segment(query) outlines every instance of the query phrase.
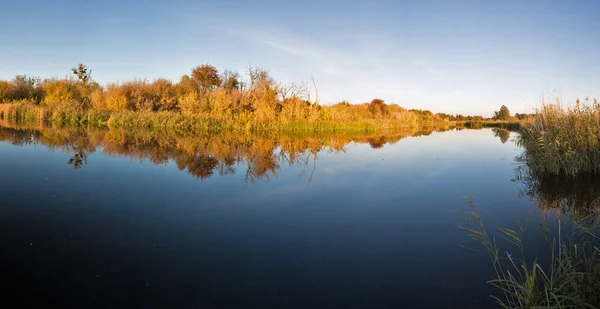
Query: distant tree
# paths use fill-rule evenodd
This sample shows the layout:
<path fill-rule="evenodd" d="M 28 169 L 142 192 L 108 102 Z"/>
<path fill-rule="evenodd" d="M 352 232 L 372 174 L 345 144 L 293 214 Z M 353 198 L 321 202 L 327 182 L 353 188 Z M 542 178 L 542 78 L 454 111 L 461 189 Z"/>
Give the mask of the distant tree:
<path fill-rule="evenodd" d="M 240 88 L 239 73 L 228 70 L 225 70 L 222 75 L 221 78 L 223 84 L 222 86 L 229 91 Z"/>
<path fill-rule="evenodd" d="M 350 105 L 350 103 L 348 101 L 344 100 L 342 101 L 341 101 L 334 105 L 334 106 L 338 106 L 349 107 Z"/>
<path fill-rule="evenodd" d="M 522 120 L 524 120 L 530 117 L 533 117 L 533 115 L 525 113 L 515 113 L 514 115 L 517 119 Z"/>
<path fill-rule="evenodd" d="M 236 89 L 239 89 L 240 85 L 240 83 L 238 79 L 235 77 L 231 76 L 226 80 L 225 81 L 223 87 L 229 91 Z"/>
<path fill-rule="evenodd" d="M 502 105 L 499 111 L 495 111 L 494 114 L 494 119 L 499 120 L 508 120 L 510 117 L 510 112 L 508 108 L 504 105 Z"/>
<path fill-rule="evenodd" d="M 198 90 L 197 89 L 197 88 L 194 81 L 187 75 L 183 75 L 180 80 L 180 81 L 176 86 L 178 95 L 181 96 L 192 93 Z"/>
<path fill-rule="evenodd" d="M 204 64 L 196 67 L 192 70 L 191 78 L 196 84 L 200 90 L 209 90 L 222 84 L 222 80 L 219 74 L 217 69 L 213 66 L 208 64 Z"/>
<path fill-rule="evenodd" d="M 451 120 L 453 121 L 458 119 L 453 115 L 448 114 L 444 113 L 437 113 L 434 115 L 440 118 L 445 119 Z"/>
<path fill-rule="evenodd" d="M 381 106 L 385 104 L 385 101 L 381 99 L 377 98 L 371 101 L 369 105 L 370 107 L 374 107 Z"/>
<path fill-rule="evenodd" d="M 77 77 L 85 86 L 91 79 L 91 74 L 92 70 L 87 67 L 87 66 L 81 63 L 75 68 L 72 68 L 72 70 L 73 74 L 77 76 Z"/>
<path fill-rule="evenodd" d="M 248 68 L 248 76 L 250 79 L 250 88 L 263 87 L 273 87 L 275 83 L 273 77 L 269 74 L 267 70 L 260 67 L 252 67 L 252 66 Z"/>
<path fill-rule="evenodd" d="M 371 101 L 368 106 L 370 108 L 369 109 L 373 115 L 380 114 L 385 114 L 386 111 L 385 102 L 384 100 L 377 98 Z"/>

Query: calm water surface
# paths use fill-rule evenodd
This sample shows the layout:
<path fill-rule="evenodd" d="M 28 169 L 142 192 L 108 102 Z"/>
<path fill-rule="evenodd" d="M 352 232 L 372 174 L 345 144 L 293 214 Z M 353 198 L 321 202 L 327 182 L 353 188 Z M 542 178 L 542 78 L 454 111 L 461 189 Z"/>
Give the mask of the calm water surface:
<path fill-rule="evenodd" d="M 484 217 L 495 223 L 509 225 L 536 212 L 529 198 L 521 198 L 514 181 L 514 159 L 521 151 L 505 132 L 498 137 L 491 129 L 438 132 L 418 137 L 311 138 L 281 139 L 275 142 L 265 138 L 236 141 L 226 136 L 216 142 L 181 139 L 166 142 L 146 136 L 134 138 L 106 132 L 25 131 L 0 128 L 0 278 L 6 296 L 24 302 L 44 303 L 53 307 L 108 308 L 487 308 L 495 304 L 487 296 L 494 291 L 485 283 L 492 274 L 487 256 L 463 248 L 473 244 L 458 227 L 463 221 L 464 195 L 474 196 Z"/>

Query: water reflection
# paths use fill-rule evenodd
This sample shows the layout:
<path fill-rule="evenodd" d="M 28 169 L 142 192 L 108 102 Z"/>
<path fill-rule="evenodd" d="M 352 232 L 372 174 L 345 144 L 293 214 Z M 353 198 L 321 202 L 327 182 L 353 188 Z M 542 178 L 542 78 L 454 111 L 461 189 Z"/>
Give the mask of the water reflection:
<path fill-rule="evenodd" d="M 537 175 L 524 163 L 520 156 L 516 160 L 518 164 L 515 170 L 515 179 L 520 185 L 519 191 L 521 196 L 526 196 L 530 197 L 535 205 L 544 211 L 551 211 L 566 215 L 576 219 L 585 219 L 594 221 L 599 213 L 600 207 L 600 178 L 589 175 L 573 178 L 553 176 L 543 176 Z"/>
<path fill-rule="evenodd" d="M 501 142 L 504 144 L 509 140 L 510 136 L 510 131 L 506 129 L 500 128 L 493 128 L 492 131 L 494 132 L 494 136 L 497 137 L 499 137 Z"/>
<path fill-rule="evenodd" d="M 185 170 L 191 175 L 200 179 L 206 179 L 216 174 L 224 176 L 242 172 L 246 183 L 255 183 L 275 176 L 283 164 L 291 166 L 300 165 L 304 169 L 303 173 L 310 173 L 312 179 L 320 151 L 345 152 L 345 147 L 350 143 L 367 143 L 375 150 L 394 143 L 406 137 L 428 135 L 433 132 L 450 130 L 446 128 L 418 128 L 386 133 L 345 132 L 332 134 L 273 134 L 269 135 L 224 133 L 216 135 L 183 136 L 147 131 L 133 131 L 75 127 L 36 127 L 25 128 L 3 124 L 6 127 L 0 127 L 0 140 L 18 146 L 42 144 L 52 150 L 58 150 L 72 156 L 66 163 L 76 169 L 80 169 L 89 163 L 88 159 L 91 154 L 99 150 L 106 155 L 124 157 L 137 161 L 146 161 L 156 164 L 165 164 L 173 161 L 179 170 Z"/>
<path fill-rule="evenodd" d="M 0 225 L 2 230 L 3 274 L 4 282 L 28 282 L 27 294 L 50 295 L 62 307 L 109 307 L 127 300 L 129 306 L 199 308 L 355 308 L 488 308 L 488 264 L 480 254 L 464 250 L 460 245 L 470 244 L 457 226 L 462 220 L 462 195 L 472 194 L 488 206 L 486 214 L 501 224 L 523 218 L 522 210 L 529 202 L 514 195 L 511 161 L 520 151 L 508 143 L 502 145 L 490 130 L 435 133 L 430 129 L 383 133 L 237 135 L 199 136 L 175 136 L 145 132 L 46 127 L 0 129 L 0 151 L 4 162 L 0 169 L 11 177 L 2 177 Z M 127 159 L 169 165 L 130 164 Z M 404 137 L 432 134 L 425 139 Z M 78 169 L 66 163 L 72 158 Z"/>

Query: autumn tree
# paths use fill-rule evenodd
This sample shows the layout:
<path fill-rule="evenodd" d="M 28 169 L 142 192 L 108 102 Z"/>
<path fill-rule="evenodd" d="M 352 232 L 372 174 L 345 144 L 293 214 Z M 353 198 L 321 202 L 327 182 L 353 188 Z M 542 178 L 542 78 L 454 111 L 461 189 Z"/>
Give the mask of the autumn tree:
<path fill-rule="evenodd" d="M 373 116 L 377 115 L 381 115 L 386 113 L 386 108 L 384 100 L 377 98 L 375 99 L 373 99 L 369 104 L 369 109 L 373 115 Z"/>
<path fill-rule="evenodd" d="M 68 104 L 71 106 L 81 106 L 80 102 L 85 99 L 82 96 L 81 90 L 78 86 L 77 81 L 71 78 L 72 79 L 49 79 L 44 81 L 41 86 L 44 92 L 44 97 L 41 103 L 46 106 L 55 106 Z"/>
<path fill-rule="evenodd" d="M 164 111 L 171 110 L 175 110 L 177 107 L 177 90 L 171 81 L 163 78 L 159 78 L 154 81 L 150 86 L 153 96 L 156 101 L 156 109 Z"/>
<path fill-rule="evenodd" d="M 277 106 L 278 112 L 282 112 L 281 117 L 286 120 L 302 119 L 306 119 L 309 115 L 310 110 L 309 91 L 305 83 L 298 85 L 293 83 L 289 85 L 279 84 L 277 90 L 281 101 Z"/>
<path fill-rule="evenodd" d="M 0 81 L 0 103 L 1 103 L 10 99 L 11 86 L 12 86 L 10 82 L 6 81 Z"/>
<path fill-rule="evenodd" d="M 248 71 L 248 75 L 250 79 L 250 87 L 245 93 L 243 104 L 247 106 L 253 111 L 254 120 L 260 123 L 267 123 L 275 120 L 277 112 L 277 107 L 279 103 L 277 89 L 274 79 L 269 74 L 266 70 L 256 67 L 250 67 Z"/>
<path fill-rule="evenodd" d="M 213 66 L 208 64 L 204 64 L 196 67 L 192 70 L 191 78 L 196 84 L 199 89 L 203 91 L 209 90 L 219 86 L 222 84 L 222 80 L 219 74 L 217 69 Z"/>

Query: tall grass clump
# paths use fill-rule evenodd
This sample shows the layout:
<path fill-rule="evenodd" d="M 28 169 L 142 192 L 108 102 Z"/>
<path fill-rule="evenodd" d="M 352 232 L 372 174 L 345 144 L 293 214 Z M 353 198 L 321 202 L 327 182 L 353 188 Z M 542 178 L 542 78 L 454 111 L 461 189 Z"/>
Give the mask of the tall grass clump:
<path fill-rule="evenodd" d="M 483 249 L 476 249 L 488 255 L 494 270 L 493 278 L 488 283 L 493 285 L 499 293 L 491 296 L 501 308 L 598 308 L 600 301 L 600 268 L 598 261 L 600 251 L 598 247 L 598 225 L 584 226 L 575 222 L 569 230 L 562 228 L 559 220 L 557 233 L 552 234 L 547 224 L 543 223 L 538 224 L 542 236 L 548 245 L 549 256 L 533 256 L 526 254 L 525 225 L 519 225 L 515 230 L 499 226 L 495 232 L 488 231 L 477 208 L 472 200 L 466 203 L 472 208 L 466 212 L 468 224 L 462 227 L 472 239 L 479 243 Z M 539 262 L 545 258 L 546 262 Z"/>
<path fill-rule="evenodd" d="M 519 142 L 526 150 L 520 159 L 525 163 L 537 174 L 556 175 L 571 177 L 584 174 L 596 175 L 600 173 L 600 106 L 595 99 L 593 103 L 586 102 L 580 104 L 579 99 L 573 107 L 563 107 L 559 99 L 553 103 L 543 102 L 532 122 L 521 129 Z"/>

